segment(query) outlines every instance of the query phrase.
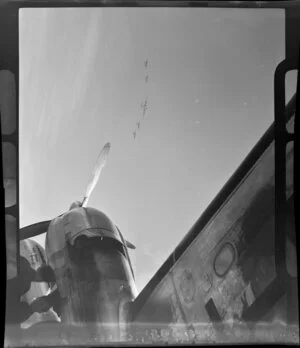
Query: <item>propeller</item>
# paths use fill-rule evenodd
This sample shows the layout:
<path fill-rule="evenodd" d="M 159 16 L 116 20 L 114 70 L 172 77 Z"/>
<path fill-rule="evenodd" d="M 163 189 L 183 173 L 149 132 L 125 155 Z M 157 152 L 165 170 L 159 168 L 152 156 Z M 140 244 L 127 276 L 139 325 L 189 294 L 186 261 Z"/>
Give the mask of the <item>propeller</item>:
<path fill-rule="evenodd" d="M 37 236 L 41 234 L 46 233 L 51 222 L 51 220 L 49 220 L 47 221 L 39 222 L 22 228 L 20 229 L 19 238 L 21 240 Z"/>
<path fill-rule="evenodd" d="M 85 207 L 89 199 L 89 198 L 95 187 L 98 182 L 102 169 L 105 167 L 107 159 L 110 150 L 111 144 L 107 142 L 101 151 L 98 157 L 94 168 L 92 172 L 92 175 L 89 182 L 87 187 L 86 192 L 81 205 Z"/>
<path fill-rule="evenodd" d="M 77 206 L 85 207 L 91 195 L 99 180 L 100 175 L 103 168 L 105 167 L 108 155 L 110 150 L 111 145 L 109 142 L 104 145 L 98 157 L 95 165 L 84 196 L 82 202 L 78 202 Z M 34 237 L 47 232 L 48 228 L 50 224 L 51 220 L 40 222 L 21 228 L 20 231 L 19 238 L 21 240 Z M 132 247 L 129 244 L 128 247 Z"/>

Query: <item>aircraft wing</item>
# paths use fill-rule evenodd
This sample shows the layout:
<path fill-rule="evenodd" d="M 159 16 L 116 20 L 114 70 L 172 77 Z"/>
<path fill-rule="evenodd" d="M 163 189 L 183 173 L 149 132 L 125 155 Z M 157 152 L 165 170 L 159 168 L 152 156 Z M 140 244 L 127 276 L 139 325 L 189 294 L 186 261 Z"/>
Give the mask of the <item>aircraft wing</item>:
<path fill-rule="evenodd" d="M 277 313 L 286 313 L 285 303 L 288 290 L 277 276 L 274 253 L 275 244 L 274 237 L 275 192 L 274 183 L 274 125 L 272 125 L 261 138 L 236 171 L 169 257 L 137 297 L 133 307 L 133 327 L 135 331 L 143 328 L 174 328 L 180 325 L 195 332 L 200 329 L 198 323 L 216 323 L 234 319 L 257 322 L 261 320 L 267 320 L 268 315 L 272 315 L 272 308 L 276 308 Z M 293 158 L 293 146 L 290 145 L 287 156 L 287 196 L 292 198 L 293 192 L 292 164 Z M 285 321 L 296 322 L 297 302 L 297 289 L 289 296 L 290 306 Z M 294 96 L 286 108 L 286 117 L 288 128 L 292 128 L 294 117 L 296 96 Z M 286 262 L 290 273 L 295 277 L 297 264 L 295 258 Z M 290 204 L 289 219 L 292 225 L 288 227 L 288 234 L 292 237 L 294 233 L 292 204 Z M 292 255 L 295 248 L 291 242 L 287 254 Z M 295 280 L 291 280 L 288 287 L 295 289 Z"/>

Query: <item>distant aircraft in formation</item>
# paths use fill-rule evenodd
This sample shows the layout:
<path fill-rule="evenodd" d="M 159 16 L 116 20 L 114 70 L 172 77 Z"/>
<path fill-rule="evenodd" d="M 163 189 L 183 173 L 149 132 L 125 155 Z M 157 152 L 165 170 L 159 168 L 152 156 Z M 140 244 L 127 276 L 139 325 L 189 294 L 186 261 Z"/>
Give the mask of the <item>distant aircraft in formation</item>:
<path fill-rule="evenodd" d="M 148 108 L 148 106 L 147 97 L 143 103 L 141 103 L 141 107 L 143 111 L 143 117 L 145 117 L 146 112 Z M 133 135 L 133 139 L 135 139 L 137 134 L 137 130 L 141 129 L 140 128 L 140 120 L 137 124 L 137 129 L 132 133 Z M 146 70 L 145 81 L 145 83 L 148 83 L 149 76 Z M 144 61 L 145 70 L 146 69 L 147 69 L 149 61 L 148 62 L 148 59 Z"/>
<path fill-rule="evenodd" d="M 147 99 L 146 99 L 144 103 L 141 104 L 141 106 L 143 110 L 143 117 L 144 117 L 148 108 Z"/>

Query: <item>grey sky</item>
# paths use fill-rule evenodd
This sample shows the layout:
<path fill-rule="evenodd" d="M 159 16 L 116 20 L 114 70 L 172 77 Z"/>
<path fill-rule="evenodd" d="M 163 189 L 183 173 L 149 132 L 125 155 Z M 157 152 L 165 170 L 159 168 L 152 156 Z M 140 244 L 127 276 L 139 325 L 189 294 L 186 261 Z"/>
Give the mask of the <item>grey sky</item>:
<path fill-rule="evenodd" d="M 132 254 L 138 289 L 141 290 L 181 240 L 273 120 L 273 77 L 276 66 L 284 57 L 284 12 L 279 10 L 132 8 L 93 9 L 23 9 L 20 15 L 20 226 L 52 218 L 68 209 L 73 200 L 82 199 L 96 159 L 104 144 L 109 141 L 112 145 L 106 166 L 102 172 L 100 180 L 88 204 L 107 213 L 120 228 L 126 238 L 138 247 Z M 149 107 L 143 119 L 141 104 L 146 98 Z M 145 59 L 149 59 L 147 84 L 145 80 Z M 133 135 L 139 120 L 140 126 L 134 140 Z M 44 244 L 44 235 L 36 239 Z"/>

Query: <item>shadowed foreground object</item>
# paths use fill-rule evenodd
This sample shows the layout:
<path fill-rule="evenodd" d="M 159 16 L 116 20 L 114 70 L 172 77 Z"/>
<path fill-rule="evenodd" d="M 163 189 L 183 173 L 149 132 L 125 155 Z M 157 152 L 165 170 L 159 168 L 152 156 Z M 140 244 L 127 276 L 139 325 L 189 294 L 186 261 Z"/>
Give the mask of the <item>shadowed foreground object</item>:
<path fill-rule="evenodd" d="M 274 163 L 275 159 L 274 138 L 274 124 L 266 132 L 214 200 L 136 299 L 134 306 L 132 327 L 136 330 L 134 336 L 147 336 L 144 332 L 154 330 L 158 331 L 164 326 L 170 332 L 176 332 L 181 325 L 183 329 L 178 337 L 189 339 L 186 333 L 190 330 L 199 343 L 235 343 L 240 342 L 247 343 L 268 342 L 279 343 L 299 343 L 298 277 L 296 239 L 293 204 L 294 206 L 293 167 L 294 154 L 293 143 L 286 148 L 286 232 L 286 242 L 281 245 L 276 241 L 275 222 L 275 196 Z M 286 107 L 286 129 L 292 129 L 295 118 L 295 96 Z M 285 258 L 278 258 L 275 253 L 277 247 L 286 247 Z M 286 267 L 286 274 L 283 278 L 276 270 L 277 263 Z"/>
<path fill-rule="evenodd" d="M 24 260 L 28 265 L 26 269 L 21 269 L 20 276 L 23 278 L 21 284 L 28 284 L 26 289 L 23 290 L 21 294 L 21 301 L 31 306 L 32 314 L 28 319 L 21 324 L 21 328 L 26 329 L 38 323 L 52 321 L 57 322 L 60 320 L 51 307 L 39 312 L 35 310 L 35 306 L 33 305 L 38 299 L 48 295 L 51 290 L 51 284 L 45 281 L 41 276 L 45 272 L 46 262 L 45 251 L 41 245 L 35 241 L 29 239 L 20 241 L 20 250 L 21 260 Z"/>
<path fill-rule="evenodd" d="M 130 320 L 130 304 L 137 296 L 131 265 L 126 247 L 126 243 L 121 234 L 110 218 L 103 213 L 93 208 L 78 207 L 75 203 L 69 211 L 53 220 L 50 224 L 46 238 L 46 251 L 49 264 L 53 269 L 61 299 L 61 319 L 64 326 L 75 325 L 81 328 L 82 334 L 87 336 L 88 341 L 101 337 L 110 340 L 116 341 L 124 339 L 127 333 L 127 325 Z M 68 340 L 72 338 L 66 332 Z"/>

